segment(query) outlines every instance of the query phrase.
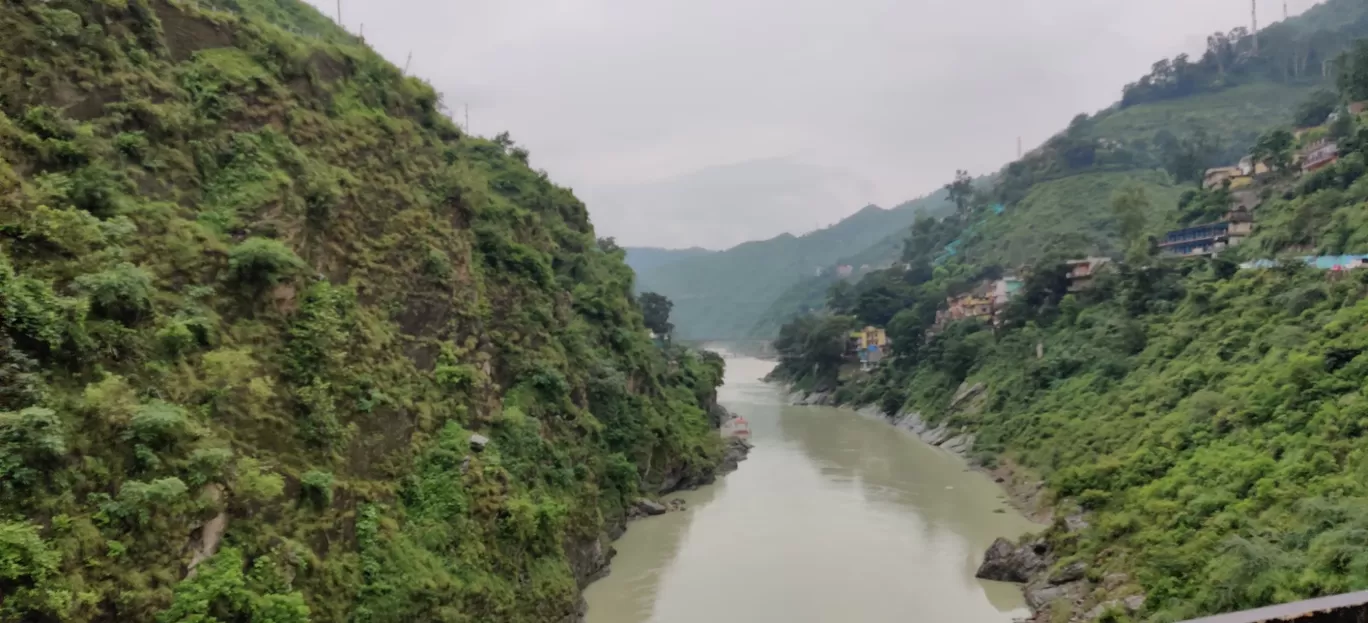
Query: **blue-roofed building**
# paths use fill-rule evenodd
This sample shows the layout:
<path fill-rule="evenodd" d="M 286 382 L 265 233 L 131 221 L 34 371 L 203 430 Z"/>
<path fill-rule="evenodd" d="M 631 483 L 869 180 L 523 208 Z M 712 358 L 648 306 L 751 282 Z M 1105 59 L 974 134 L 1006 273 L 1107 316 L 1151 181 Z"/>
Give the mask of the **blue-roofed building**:
<path fill-rule="evenodd" d="M 1238 243 L 1252 233 L 1253 219 L 1251 213 L 1243 207 L 1239 207 L 1228 212 L 1224 220 L 1171 231 L 1166 234 L 1164 241 L 1158 245 L 1165 254 L 1180 256 L 1209 256 Z"/>

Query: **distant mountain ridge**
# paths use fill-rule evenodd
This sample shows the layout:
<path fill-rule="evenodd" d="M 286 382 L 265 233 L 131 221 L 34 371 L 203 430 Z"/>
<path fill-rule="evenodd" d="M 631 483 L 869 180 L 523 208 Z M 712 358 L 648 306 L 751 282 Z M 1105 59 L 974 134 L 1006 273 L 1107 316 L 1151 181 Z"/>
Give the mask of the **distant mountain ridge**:
<path fill-rule="evenodd" d="M 718 251 L 697 247 L 693 247 L 685 249 L 669 249 L 653 247 L 623 247 L 626 254 L 625 262 L 639 274 L 681 261 L 715 253 Z"/>
<path fill-rule="evenodd" d="M 638 273 L 637 290 L 660 292 L 675 303 L 672 319 L 679 337 L 685 339 L 730 339 L 750 336 L 756 323 L 777 298 L 805 277 L 815 276 L 819 270 L 831 269 L 842 259 L 854 256 L 894 234 L 905 230 L 922 215 L 943 215 L 953 208 L 942 190 L 887 210 L 872 204 L 831 226 L 799 236 L 784 234 L 767 240 L 748 242 L 724 251 L 699 254 L 664 263 L 654 261 L 666 255 L 646 253 L 627 260 Z"/>

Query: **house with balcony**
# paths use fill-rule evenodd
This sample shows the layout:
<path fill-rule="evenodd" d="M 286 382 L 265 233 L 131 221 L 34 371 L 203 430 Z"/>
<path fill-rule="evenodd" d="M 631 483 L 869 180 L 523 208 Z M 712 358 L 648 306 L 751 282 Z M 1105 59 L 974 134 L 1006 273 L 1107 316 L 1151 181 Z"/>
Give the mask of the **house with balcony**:
<path fill-rule="evenodd" d="M 1231 246 L 1238 244 L 1253 233 L 1253 215 L 1247 208 L 1240 206 L 1227 213 L 1226 217 L 1221 221 L 1194 226 L 1168 232 L 1163 241 L 1158 246 L 1165 255 L 1184 257 L 1211 256 Z"/>
<path fill-rule="evenodd" d="M 1313 172 L 1336 162 L 1339 158 L 1338 144 L 1335 140 L 1328 138 L 1322 138 L 1313 142 L 1300 152 L 1300 161 L 1303 173 Z"/>

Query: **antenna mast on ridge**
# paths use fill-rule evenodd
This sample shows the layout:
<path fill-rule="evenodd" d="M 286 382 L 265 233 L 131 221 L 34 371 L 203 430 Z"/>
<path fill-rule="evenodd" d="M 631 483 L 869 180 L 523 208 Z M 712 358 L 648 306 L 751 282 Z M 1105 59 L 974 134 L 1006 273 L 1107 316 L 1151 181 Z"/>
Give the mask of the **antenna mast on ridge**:
<path fill-rule="evenodd" d="M 1257 7 L 1257 0 L 1251 0 L 1251 5 L 1252 27 L 1251 34 L 1253 38 L 1253 45 L 1254 53 L 1257 55 L 1259 51 L 1258 40 L 1258 32 Z"/>

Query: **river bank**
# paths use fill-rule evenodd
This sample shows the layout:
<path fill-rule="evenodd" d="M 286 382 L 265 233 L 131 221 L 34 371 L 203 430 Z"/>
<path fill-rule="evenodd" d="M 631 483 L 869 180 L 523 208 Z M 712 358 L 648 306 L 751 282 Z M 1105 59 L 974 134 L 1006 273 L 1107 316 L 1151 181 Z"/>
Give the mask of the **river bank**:
<path fill-rule="evenodd" d="M 834 405 L 831 393 L 794 391 L 788 395 L 792 404 L 806 406 L 838 406 L 884 422 L 910 434 L 929 446 L 944 450 L 960 459 L 967 468 L 991 476 L 1014 508 L 1041 526 L 1041 532 L 1015 541 L 999 537 L 984 553 L 975 577 L 1018 584 L 1031 613 L 1022 623 L 1082 623 L 1096 621 L 1105 614 L 1134 614 L 1143 608 L 1145 598 L 1126 573 L 1111 573 L 1099 577 L 1089 573 L 1088 563 L 1076 560 L 1062 561 L 1052 551 L 1050 536 L 1067 536 L 1089 527 L 1089 516 L 1079 509 L 1056 519 L 1057 507 L 1043 480 L 1031 470 L 1017 464 L 1007 457 L 996 456 L 993 465 L 986 465 L 971 454 L 975 440 L 973 432 L 928 423 L 918 411 L 900 412 L 889 418 L 878 406 Z M 960 386 L 950 405 L 951 410 L 975 409 L 985 390 L 982 384 Z"/>

